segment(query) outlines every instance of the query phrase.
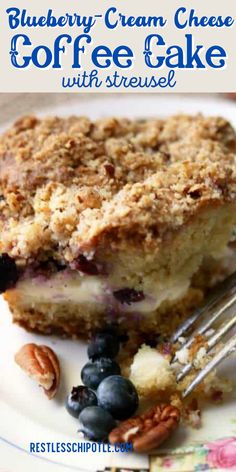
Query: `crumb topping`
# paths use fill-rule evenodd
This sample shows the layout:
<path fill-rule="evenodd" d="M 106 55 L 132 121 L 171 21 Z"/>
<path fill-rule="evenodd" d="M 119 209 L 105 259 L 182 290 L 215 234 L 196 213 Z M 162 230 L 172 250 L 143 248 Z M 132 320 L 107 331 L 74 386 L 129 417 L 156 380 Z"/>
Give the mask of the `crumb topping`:
<path fill-rule="evenodd" d="M 31 116 L 21 118 L 0 139 L 0 252 L 6 252 L 18 260 L 31 260 L 44 254 L 57 254 L 58 259 L 71 261 L 81 252 L 96 251 L 96 247 L 110 244 L 112 248 L 136 244 L 145 247 L 158 246 L 167 235 L 183 226 L 194 214 L 207 205 L 236 202 L 236 135 L 229 123 L 220 117 L 187 116 L 181 115 L 165 119 L 133 120 L 109 118 L 92 122 L 86 117 L 74 117 L 64 118 L 52 117 L 41 120 Z"/>

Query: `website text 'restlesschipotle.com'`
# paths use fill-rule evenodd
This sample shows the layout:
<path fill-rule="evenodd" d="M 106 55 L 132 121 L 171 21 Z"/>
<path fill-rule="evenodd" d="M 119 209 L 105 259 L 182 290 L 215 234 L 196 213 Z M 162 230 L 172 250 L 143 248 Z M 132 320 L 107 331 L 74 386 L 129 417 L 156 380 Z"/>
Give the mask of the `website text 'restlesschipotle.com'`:
<path fill-rule="evenodd" d="M 108 443 L 96 442 L 85 442 L 29 442 L 29 452 L 32 453 L 88 453 L 92 452 L 96 453 L 113 452 L 130 452 L 134 449 L 132 443 L 127 442 L 121 443 L 117 443 L 112 445 Z"/>

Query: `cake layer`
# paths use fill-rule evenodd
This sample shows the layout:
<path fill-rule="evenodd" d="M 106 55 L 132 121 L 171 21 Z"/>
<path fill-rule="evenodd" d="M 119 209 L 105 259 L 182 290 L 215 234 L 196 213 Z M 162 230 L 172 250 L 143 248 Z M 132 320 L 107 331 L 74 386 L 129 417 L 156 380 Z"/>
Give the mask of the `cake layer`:
<path fill-rule="evenodd" d="M 100 251 L 97 266 L 106 268 L 103 274 L 89 275 L 74 269 L 61 269 L 57 272 L 38 273 L 31 270 L 23 272 L 15 287 L 8 290 L 5 295 L 13 312 L 18 314 L 14 318 L 19 323 L 29 316 L 38 317 L 38 323 L 45 322 L 48 313 L 50 329 L 57 331 L 58 327 L 65 322 L 67 315 L 68 327 L 72 321 L 72 335 L 81 335 L 81 325 L 84 331 L 87 322 L 89 332 L 95 330 L 98 324 L 102 326 L 111 323 L 115 323 L 124 327 L 131 326 L 133 331 L 151 333 L 159 327 L 160 319 L 169 323 L 170 309 L 173 317 L 175 305 L 180 305 L 180 301 L 191 292 L 192 279 L 195 274 L 202 271 L 207 262 L 208 268 L 208 279 L 214 275 L 216 268 L 213 263 L 211 271 L 208 260 L 219 261 L 218 265 L 222 264 L 221 258 L 230 239 L 235 222 L 235 214 L 234 209 L 230 203 L 221 207 L 209 208 L 196 216 L 188 225 L 163 244 L 161 250 L 154 253 L 143 253 L 132 247 L 129 253 L 124 252 Z"/>
<path fill-rule="evenodd" d="M 32 116 L 21 119 L 0 138 L 0 250 L 9 266 L 15 263 L 14 280 L 9 282 L 5 296 L 9 303 L 15 321 L 29 328 L 46 332 L 58 331 L 80 336 L 108 323 L 116 323 L 121 329 L 150 334 L 166 324 L 170 328 L 175 317 L 181 317 L 180 304 L 184 314 L 190 297 L 192 306 L 193 277 L 211 260 L 219 259 L 230 241 L 236 221 L 236 168 L 235 164 L 236 136 L 231 126 L 223 118 L 207 118 L 199 116 L 177 116 L 166 119 L 146 120 L 107 119 L 94 122 L 82 117 L 38 119 Z"/>

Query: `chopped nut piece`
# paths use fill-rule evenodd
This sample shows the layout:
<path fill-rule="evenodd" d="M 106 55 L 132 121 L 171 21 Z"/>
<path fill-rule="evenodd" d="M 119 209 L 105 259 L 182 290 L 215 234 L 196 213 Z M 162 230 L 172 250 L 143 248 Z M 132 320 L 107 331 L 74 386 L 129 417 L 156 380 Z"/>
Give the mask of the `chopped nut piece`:
<path fill-rule="evenodd" d="M 115 174 L 115 168 L 112 164 L 108 163 L 105 163 L 104 166 L 104 168 L 107 174 L 110 178 L 113 178 Z"/>
<path fill-rule="evenodd" d="M 39 385 L 43 387 L 44 391 L 50 400 L 53 398 L 57 392 L 60 380 L 60 367 L 58 359 L 56 355 L 52 349 L 47 346 L 43 345 L 38 345 L 31 343 L 25 345 L 16 353 L 15 357 L 15 361 L 29 376 L 37 381 Z"/>
<path fill-rule="evenodd" d="M 128 441 L 133 443 L 133 449 L 137 452 L 146 452 L 156 448 L 168 438 L 173 430 L 177 428 L 180 418 L 180 414 L 179 410 L 171 405 L 162 404 L 151 409 L 143 415 L 134 417 L 123 422 L 116 428 L 112 430 L 109 436 L 109 440 L 111 444 L 119 443 Z"/>
<path fill-rule="evenodd" d="M 0 253 L 5 253 L 15 261 L 20 270 L 20 276 L 15 286 L 3 287 L 4 296 L 13 314 L 13 321 L 32 331 L 87 337 L 95 330 L 102 329 L 114 321 L 120 331 L 144 337 L 156 334 L 167 336 L 195 309 L 209 287 L 236 267 L 226 265 L 224 253 L 236 223 L 236 181 L 235 162 L 236 134 L 230 124 L 221 117 L 213 117 L 177 115 L 164 119 L 156 118 L 146 119 L 107 118 L 91 122 L 87 117 L 51 117 L 43 119 L 32 117 L 22 118 L 0 137 L 0 193 L 5 199 L 1 201 L 0 224 Z M 38 267 L 52 259 L 65 269 L 53 273 L 49 269 L 43 278 Z M 166 355 L 172 354 L 167 343 L 164 347 Z"/>

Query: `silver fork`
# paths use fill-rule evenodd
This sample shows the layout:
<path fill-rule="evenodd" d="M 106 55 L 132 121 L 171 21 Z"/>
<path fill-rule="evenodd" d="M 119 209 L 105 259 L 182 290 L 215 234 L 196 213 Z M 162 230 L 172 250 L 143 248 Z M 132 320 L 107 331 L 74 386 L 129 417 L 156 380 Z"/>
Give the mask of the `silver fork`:
<path fill-rule="evenodd" d="M 193 332 L 181 346 L 178 352 L 185 348 L 189 348 L 193 343 L 196 335 L 206 335 L 209 330 L 214 327 L 215 323 L 222 318 L 224 318 L 220 325 L 216 328 L 211 336 L 206 338 L 206 352 L 209 353 L 221 341 L 223 341 L 226 334 L 232 332 L 232 337 L 226 341 L 226 343 L 197 374 L 182 394 L 185 399 L 208 374 L 234 351 L 236 347 L 236 334 L 233 334 L 233 329 L 236 324 L 236 272 L 235 272 L 227 278 L 221 283 L 216 286 L 204 304 L 193 313 L 176 331 L 171 338 L 171 342 L 174 343 L 187 334 L 192 328 Z M 181 381 L 190 372 L 194 365 L 194 359 L 183 367 L 177 375 L 177 382 Z M 176 354 L 172 360 L 172 364 L 178 361 Z M 197 327 L 193 330 L 196 323 Z"/>

